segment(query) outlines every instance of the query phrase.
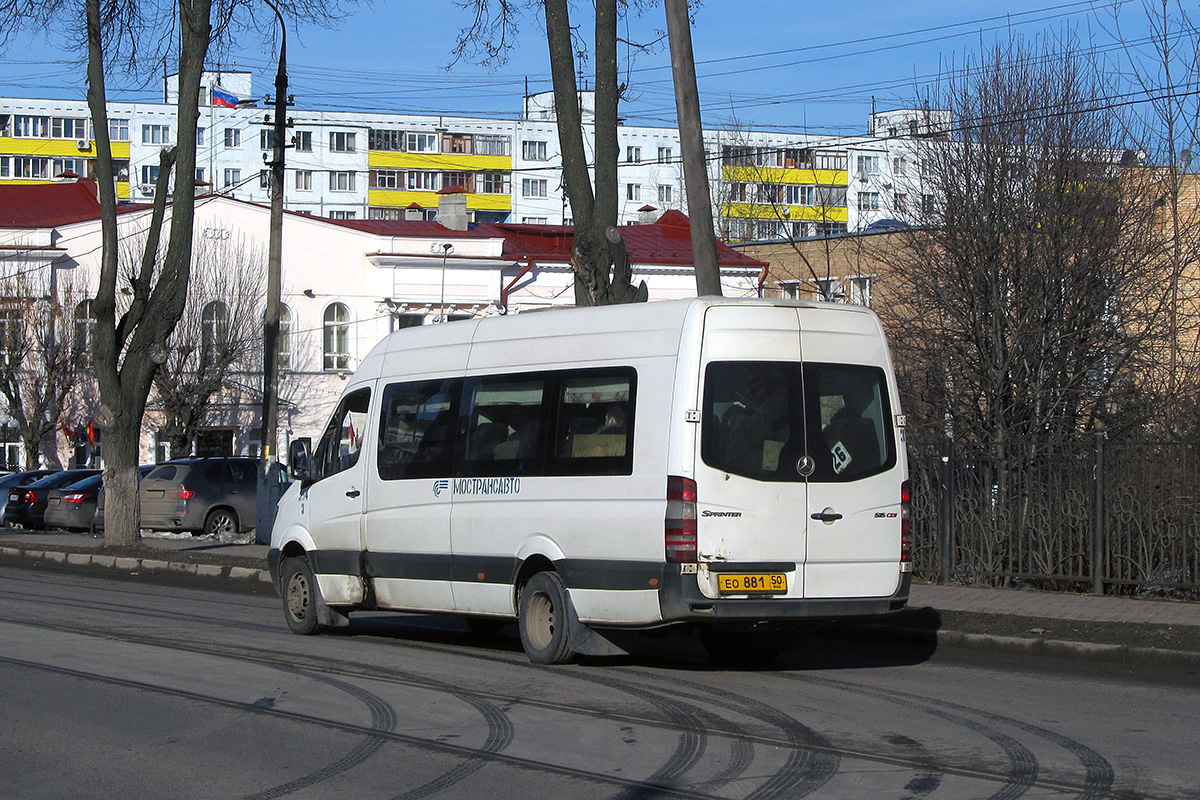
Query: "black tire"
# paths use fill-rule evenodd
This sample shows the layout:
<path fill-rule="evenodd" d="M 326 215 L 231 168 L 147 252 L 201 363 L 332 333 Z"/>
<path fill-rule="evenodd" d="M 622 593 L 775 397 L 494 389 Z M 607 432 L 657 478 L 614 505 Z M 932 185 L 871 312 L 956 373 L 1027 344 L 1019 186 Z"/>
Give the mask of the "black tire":
<path fill-rule="evenodd" d="M 700 629 L 701 642 L 712 661 L 719 664 L 734 666 L 738 665 L 745 666 L 766 663 L 780 654 L 781 646 L 777 639 L 771 635 L 752 631 L 725 630 L 720 628 L 704 627 Z"/>
<path fill-rule="evenodd" d="M 319 618 L 320 597 L 318 583 L 306 557 L 301 556 L 287 559 L 283 564 L 281 575 L 281 592 L 286 620 L 289 628 L 293 633 L 301 635 L 312 635 L 322 632 L 323 626 Z"/>
<path fill-rule="evenodd" d="M 569 623 L 569 597 L 560 577 L 555 572 L 539 572 L 525 584 L 520 594 L 518 623 L 522 645 L 530 660 L 536 664 L 554 665 L 569 663 L 577 656 L 570 646 Z"/>
<path fill-rule="evenodd" d="M 218 508 L 210 512 L 206 518 L 203 531 L 204 535 L 236 534 L 239 530 L 239 523 L 237 515 L 232 509 L 224 508 Z"/>
<path fill-rule="evenodd" d="M 464 621 L 468 628 L 474 633 L 483 636 L 494 636 L 498 634 L 510 620 L 500 618 L 480 616 L 465 616 Z"/>

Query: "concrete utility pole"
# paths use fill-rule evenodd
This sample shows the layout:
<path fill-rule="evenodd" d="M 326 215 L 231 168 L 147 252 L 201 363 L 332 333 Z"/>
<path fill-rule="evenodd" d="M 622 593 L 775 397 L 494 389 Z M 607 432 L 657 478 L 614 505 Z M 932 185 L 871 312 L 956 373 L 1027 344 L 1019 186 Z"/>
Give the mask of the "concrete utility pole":
<path fill-rule="evenodd" d="M 278 417 L 278 351 L 281 291 L 282 236 L 283 221 L 286 138 L 288 123 L 286 114 L 289 103 L 286 67 L 286 28 L 281 14 L 272 3 L 267 2 L 279 19 L 281 34 L 281 44 L 275 86 L 272 153 L 270 190 L 271 206 L 266 296 L 263 329 L 263 371 L 261 457 L 268 461 L 279 456 L 274 452 L 277 439 Z"/>
<path fill-rule="evenodd" d="M 264 0 L 279 19 L 281 42 L 275 86 L 274 118 L 271 122 L 273 139 L 270 188 L 271 202 L 266 294 L 263 327 L 263 381 L 260 443 L 262 464 L 258 478 L 256 536 L 259 542 L 269 541 L 280 494 L 280 485 L 271 463 L 279 457 L 275 451 L 278 423 L 278 353 L 281 295 L 282 242 L 286 138 L 289 121 L 286 115 L 290 101 L 286 68 L 286 28 L 282 15 L 273 3 Z"/>
<path fill-rule="evenodd" d="M 718 296 L 722 294 L 701 119 L 687 0 L 664 0 L 666 14 L 683 162 L 697 292 L 699 296 Z"/>

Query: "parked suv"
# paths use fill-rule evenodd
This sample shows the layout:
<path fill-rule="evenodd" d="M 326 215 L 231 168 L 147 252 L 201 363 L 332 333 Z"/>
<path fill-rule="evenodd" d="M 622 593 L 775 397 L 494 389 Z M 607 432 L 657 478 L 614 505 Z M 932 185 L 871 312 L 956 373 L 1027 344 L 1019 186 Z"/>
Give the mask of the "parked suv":
<path fill-rule="evenodd" d="M 157 466 L 140 482 L 141 528 L 155 530 L 176 530 L 208 534 L 234 533 L 252 530 L 256 525 L 258 472 L 261 461 L 249 458 L 197 458 L 166 462 Z M 282 476 L 282 468 L 273 463 L 271 470 L 272 476 Z"/>

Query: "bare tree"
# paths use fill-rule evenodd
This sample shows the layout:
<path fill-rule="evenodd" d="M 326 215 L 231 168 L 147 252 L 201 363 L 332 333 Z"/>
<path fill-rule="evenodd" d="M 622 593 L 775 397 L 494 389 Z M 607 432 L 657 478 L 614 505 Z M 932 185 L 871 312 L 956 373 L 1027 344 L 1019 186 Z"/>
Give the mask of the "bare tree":
<path fill-rule="evenodd" d="M 227 41 L 222 35 L 248 27 L 262 30 L 273 23 L 273 16 L 250 0 L 196 0 L 130 2 L 126 0 L 85 0 L 81 39 L 86 42 L 87 98 L 96 146 L 96 175 L 115 175 L 108 127 L 106 78 L 111 70 L 151 71 L 173 54 L 178 58 L 177 146 L 163 150 L 144 254 L 133 273 L 122 273 L 119 264 L 115 182 L 103 179 L 98 182 L 101 212 L 102 250 L 99 284 L 93 306 L 96 320 L 93 364 L 102 405 L 98 417 L 106 433 L 106 490 L 109 500 L 105 539 L 115 546 L 137 541 L 139 513 L 136 471 L 142 422 L 154 375 L 165 358 L 167 340 L 182 314 L 189 283 L 195 201 L 190 187 L 196 164 L 196 137 L 201 79 L 210 45 Z M 16 30 L 79 30 L 78 4 L 64 0 L 30 3 L 19 0 L 0 0 L 0 16 L 7 21 L 0 42 L 7 42 Z M 309 0 L 292 0 L 275 4 L 288 17 L 322 21 L 337 17 L 341 6 Z M 164 232 L 166 200 L 174 174 L 180 190 L 171 205 L 169 228 Z M 127 307 L 118 315 L 118 282 L 133 295 Z"/>
<path fill-rule="evenodd" d="M 1002 454 L 1008 440 L 1066 441 L 1102 424 L 1119 425 L 1127 396 L 1138 393 L 1141 368 L 1161 341 L 1164 294 L 1161 227 L 1156 219 L 1154 186 L 1140 169 L 1119 167 L 1123 131 L 1112 111 L 1095 102 L 1103 94 L 1094 65 L 1068 42 L 1031 48 L 1015 37 L 930 89 L 927 107 L 950 110 L 956 125 L 949 139 L 918 144 L 925 223 L 900 236 L 904 246 L 880 254 L 891 272 L 876 292 L 904 383 L 910 422 L 938 429 L 944 424 L 957 436 Z"/>
<path fill-rule="evenodd" d="M 645 283 L 633 288 L 631 267 L 616 223 L 619 205 L 617 175 L 619 148 L 617 137 L 618 107 L 624 87 L 618 80 L 618 18 L 621 8 L 629 9 L 627 0 L 597 0 L 595 4 L 594 48 L 592 52 L 595 68 L 595 161 L 590 170 L 585 146 L 576 72 L 576 57 L 583 49 L 571 24 L 567 0 L 542 0 L 552 79 L 563 176 L 575 225 L 574 245 L 571 263 L 575 274 L 575 297 L 577 305 L 598 305 L 646 300 Z M 510 0 L 468 0 L 459 4 L 473 10 L 473 24 L 463 32 L 455 52 L 455 57 L 477 57 L 484 63 L 502 63 L 508 50 L 516 44 L 518 5 Z"/>
<path fill-rule="evenodd" d="M 1155 180 L 1163 191 L 1161 215 L 1169 258 L 1167 321 L 1170 330 L 1166 356 L 1151 374 L 1156 379 L 1162 407 L 1157 417 L 1163 433 L 1169 436 L 1200 434 L 1200 304 L 1200 243 L 1197 236 L 1197 224 L 1200 220 L 1196 168 L 1200 163 L 1200 36 L 1183 5 L 1173 0 L 1142 0 L 1139 18 L 1145 29 L 1135 37 L 1126 36 L 1123 9 L 1115 5 L 1107 22 L 1100 20 L 1124 46 L 1119 55 L 1121 62 L 1108 72 L 1110 94 L 1121 97 L 1132 95 L 1139 99 L 1123 117 L 1129 137 L 1154 171 Z"/>
<path fill-rule="evenodd" d="M 195 251 L 191 274 L 194 288 L 189 294 L 182 316 L 168 340 L 165 359 L 154 376 L 154 389 L 150 405 L 162 415 L 160 430 L 168 439 L 172 459 L 191 455 L 196 431 L 204 423 L 213 402 L 226 391 L 234 375 L 253 371 L 253 360 L 261 351 L 261 319 L 265 255 L 244 241 L 204 239 Z"/>
<path fill-rule="evenodd" d="M 47 286 L 25 274 L 0 281 L 0 394 L 6 401 L 10 418 L 14 421 L 23 446 L 26 466 L 33 468 L 42 463 L 57 468 L 62 466 L 56 443 L 56 432 L 65 425 L 64 412 L 87 364 L 88 307 L 83 294 L 68 285 L 58 286 L 57 273 L 53 270 Z M 76 308 L 82 308 L 83 320 L 76 319 Z"/>

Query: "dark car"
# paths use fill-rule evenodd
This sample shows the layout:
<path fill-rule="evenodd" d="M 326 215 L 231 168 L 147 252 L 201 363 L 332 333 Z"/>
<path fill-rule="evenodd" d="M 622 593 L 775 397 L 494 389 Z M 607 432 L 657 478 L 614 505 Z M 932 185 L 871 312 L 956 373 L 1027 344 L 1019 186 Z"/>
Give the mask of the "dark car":
<path fill-rule="evenodd" d="M 43 518 L 44 526 L 48 529 L 61 529 L 71 531 L 90 531 L 96 510 L 98 497 L 102 490 L 103 480 L 102 474 L 97 474 L 65 487 L 49 491 Z"/>
<path fill-rule="evenodd" d="M 3 511 L 7 504 L 9 495 L 9 489 L 27 485 L 54 473 L 58 470 L 46 469 L 38 469 L 27 471 L 7 474 L 0 478 L 0 521 L 3 517 Z"/>
<path fill-rule="evenodd" d="M 250 458 L 223 457 L 189 459 L 167 462 L 159 465 L 140 483 L 141 527 L 152 530 L 175 530 L 209 534 L 235 533 L 252 530 L 256 526 L 258 477 L 261 461 Z M 271 464 L 272 480 L 283 480 L 283 470 L 279 464 Z"/>
<path fill-rule="evenodd" d="M 90 530 L 94 535 L 104 532 L 104 523 L 106 500 L 106 492 L 102 485 L 96 500 L 95 511 L 93 515 Z M 139 482 L 154 469 L 156 465 L 140 465 L 137 469 Z"/>
<path fill-rule="evenodd" d="M 8 500 L 4 512 L 4 521 L 6 526 L 11 528 L 40 529 L 44 527 L 44 515 L 50 491 L 71 485 L 89 477 L 100 474 L 100 470 L 88 469 L 59 471 L 23 487 L 13 487 L 8 490 Z"/>

